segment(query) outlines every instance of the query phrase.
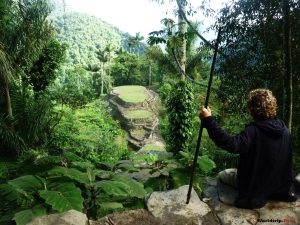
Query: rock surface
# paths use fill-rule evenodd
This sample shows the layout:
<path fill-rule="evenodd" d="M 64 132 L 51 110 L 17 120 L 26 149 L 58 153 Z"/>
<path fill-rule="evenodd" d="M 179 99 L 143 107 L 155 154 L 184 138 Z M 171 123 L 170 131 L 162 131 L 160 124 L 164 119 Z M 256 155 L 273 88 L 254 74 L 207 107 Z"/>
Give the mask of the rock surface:
<path fill-rule="evenodd" d="M 189 204 L 186 204 L 186 200 L 188 189 L 188 184 L 177 189 L 169 191 L 163 192 L 153 192 L 150 196 L 147 202 L 147 206 L 148 210 L 152 213 L 155 218 L 159 219 L 161 225 L 167 225 L 205 225 L 215 225 L 219 224 L 218 218 L 214 214 L 212 210 L 208 206 L 208 205 L 201 201 L 198 196 L 194 190 L 192 190 L 191 198 Z"/>
<path fill-rule="evenodd" d="M 90 221 L 90 225 L 118 225 L 161 225 L 157 219 L 145 209 L 137 209 L 139 210 L 134 210 L 126 212 L 110 214 L 103 218 L 97 221 Z"/>
<path fill-rule="evenodd" d="M 266 206 L 260 209 L 242 209 L 234 207 L 232 204 L 235 196 L 237 196 L 237 191 L 230 187 L 219 182 L 211 183 L 205 188 L 204 192 L 207 202 L 210 207 L 217 215 L 219 219 L 221 225 L 246 225 L 253 224 L 264 225 L 285 224 L 297 225 L 300 224 L 300 198 L 298 201 L 290 203 L 284 202 L 269 201 Z"/>
<path fill-rule="evenodd" d="M 86 225 L 88 224 L 88 220 L 86 215 L 82 213 L 75 210 L 70 210 L 64 213 L 47 215 L 40 217 L 34 219 L 34 220 L 27 224 L 28 225 Z"/>
<path fill-rule="evenodd" d="M 295 178 L 295 185 L 298 192 L 299 194 L 300 192 L 300 172 Z"/>

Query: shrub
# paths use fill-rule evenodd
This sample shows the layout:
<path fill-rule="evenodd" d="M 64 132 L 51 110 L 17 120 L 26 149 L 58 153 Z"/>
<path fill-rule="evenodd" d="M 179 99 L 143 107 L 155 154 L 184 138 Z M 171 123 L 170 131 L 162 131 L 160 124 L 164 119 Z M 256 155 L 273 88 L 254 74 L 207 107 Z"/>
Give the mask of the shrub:
<path fill-rule="evenodd" d="M 64 115 L 55 130 L 53 143 L 55 143 L 56 147 L 60 149 L 72 151 L 77 153 L 84 158 L 96 163 L 102 161 L 111 162 L 113 163 L 120 159 L 123 155 L 127 153 L 127 143 L 124 137 L 124 133 L 121 129 L 117 121 L 114 121 L 105 108 L 101 100 L 97 100 L 80 109 L 71 109 L 67 107 L 61 108 L 57 108 L 57 110 L 62 110 Z"/>

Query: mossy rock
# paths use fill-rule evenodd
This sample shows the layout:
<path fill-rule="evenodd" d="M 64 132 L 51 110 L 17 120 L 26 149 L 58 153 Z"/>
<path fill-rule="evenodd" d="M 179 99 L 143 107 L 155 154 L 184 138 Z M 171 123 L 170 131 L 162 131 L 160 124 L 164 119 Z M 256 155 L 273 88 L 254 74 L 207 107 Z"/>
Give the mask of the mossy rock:
<path fill-rule="evenodd" d="M 132 129 L 134 130 L 130 130 L 129 133 L 132 138 L 139 141 L 143 141 L 147 133 L 144 129 Z"/>

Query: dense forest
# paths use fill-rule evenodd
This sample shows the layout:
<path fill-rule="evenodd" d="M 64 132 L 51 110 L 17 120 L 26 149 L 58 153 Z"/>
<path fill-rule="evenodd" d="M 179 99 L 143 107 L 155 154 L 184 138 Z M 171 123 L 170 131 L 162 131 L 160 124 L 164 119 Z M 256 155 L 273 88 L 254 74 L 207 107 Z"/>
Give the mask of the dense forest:
<path fill-rule="evenodd" d="M 89 219 L 98 219 L 111 212 L 145 207 L 142 200 L 153 191 L 169 190 L 188 183 L 198 137 L 199 124 L 198 109 L 204 103 L 216 40 L 209 42 L 202 35 L 201 23 L 188 20 L 187 15 L 192 14 L 195 8 L 205 14 L 209 14 L 213 11 L 204 1 L 199 9 L 185 0 L 175 1 L 177 21 L 167 18 L 161 18 L 162 27 L 145 37 L 137 33 L 132 36 L 93 16 L 72 12 L 53 13 L 56 7 L 47 0 L 1 0 L 0 5 L 0 200 L 0 224 L 26 224 L 37 216 L 74 209 L 86 213 Z M 238 134 L 251 119 L 247 111 L 247 100 L 249 91 L 256 88 L 267 88 L 272 90 L 278 101 L 278 117 L 284 120 L 293 135 L 294 173 L 300 173 L 300 2 L 295 0 L 283 1 L 231 0 L 215 16 L 216 23 L 210 28 L 221 34 L 209 104 L 217 121 L 231 134 Z M 144 160 L 149 170 L 160 174 L 146 181 L 131 178 L 128 173 L 142 170 L 135 163 L 134 152 L 128 145 L 125 132 L 118 121 L 113 118 L 106 98 L 115 86 L 142 85 L 158 93 L 162 106 L 159 116 L 161 134 L 166 143 L 166 149 L 172 156 L 162 158 L 149 154 Z M 201 146 L 201 151 L 193 185 L 200 196 L 203 176 L 215 177 L 220 170 L 237 166 L 238 155 L 223 151 L 212 142 L 204 130 Z M 121 162 L 125 160 L 129 162 L 125 167 Z M 157 0 L 155 4 L 165 4 Z"/>

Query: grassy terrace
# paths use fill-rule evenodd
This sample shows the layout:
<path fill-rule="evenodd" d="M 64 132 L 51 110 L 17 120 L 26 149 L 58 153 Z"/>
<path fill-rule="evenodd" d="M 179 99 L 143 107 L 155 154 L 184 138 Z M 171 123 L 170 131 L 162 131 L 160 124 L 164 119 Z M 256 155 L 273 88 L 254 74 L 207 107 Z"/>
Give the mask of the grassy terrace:
<path fill-rule="evenodd" d="M 139 150 L 148 151 L 154 150 L 157 151 L 165 151 L 166 150 L 164 146 L 160 146 L 150 145 L 146 145 L 144 146 Z"/>
<path fill-rule="evenodd" d="M 146 92 L 146 88 L 142 86 L 139 86 L 131 85 L 129 86 L 124 86 L 116 87 L 115 86 L 114 91 L 119 94 L 119 96 L 123 101 L 127 102 L 136 103 L 145 101 L 148 97 L 147 93 Z"/>
<path fill-rule="evenodd" d="M 133 110 L 135 111 L 131 111 L 127 112 L 125 116 L 128 118 L 132 119 L 135 118 L 139 118 L 137 119 L 144 118 L 148 118 L 152 116 L 153 114 L 152 112 L 145 110 Z"/>

